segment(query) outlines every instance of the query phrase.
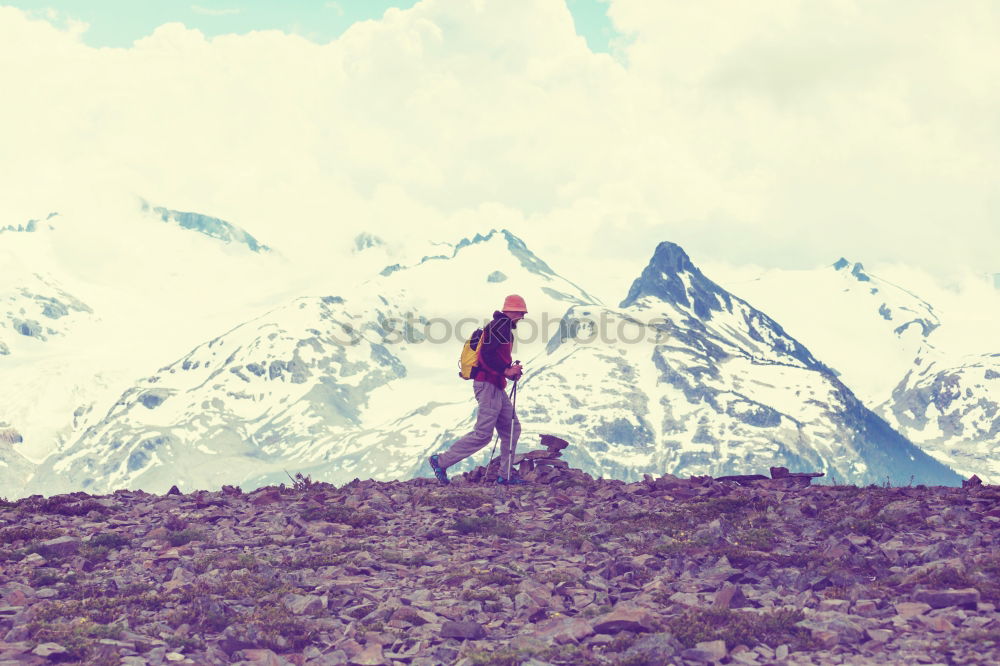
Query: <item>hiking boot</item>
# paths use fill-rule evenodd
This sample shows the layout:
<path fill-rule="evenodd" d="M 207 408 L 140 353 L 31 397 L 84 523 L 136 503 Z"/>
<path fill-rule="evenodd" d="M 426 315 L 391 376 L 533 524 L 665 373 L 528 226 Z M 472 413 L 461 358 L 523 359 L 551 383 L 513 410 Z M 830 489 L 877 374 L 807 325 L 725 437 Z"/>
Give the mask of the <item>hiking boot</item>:
<path fill-rule="evenodd" d="M 445 470 L 439 463 L 439 454 L 434 454 L 429 457 L 428 461 L 437 479 L 441 485 L 447 485 L 450 483 Z"/>
<path fill-rule="evenodd" d="M 528 483 L 527 481 L 517 476 L 514 476 L 509 479 L 506 479 L 502 476 L 498 476 L 496 483 L 498 485 L 524 485 Z"/>

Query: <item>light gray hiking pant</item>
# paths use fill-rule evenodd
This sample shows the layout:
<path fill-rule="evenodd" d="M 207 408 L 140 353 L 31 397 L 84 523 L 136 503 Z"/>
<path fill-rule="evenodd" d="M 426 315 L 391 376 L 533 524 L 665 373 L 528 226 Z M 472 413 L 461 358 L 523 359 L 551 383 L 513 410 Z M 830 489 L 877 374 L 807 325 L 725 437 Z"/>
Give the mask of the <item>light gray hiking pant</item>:
<path fill-rule="evenodd" d="M 500 469 L 502 475 L 507 476 L 507 469 L 511 448 L 511 428 L 513 416 L 513 443 L 517 442 L 521 428 L 516 416 L 510 399 L 504 390 L 491 383 L 482 381 L 473 381 L 474 394 L 478 402 L 478 414 L 474 430 L 454 442 L 447 451 L 439 455 L 438 461 L 442 467 L 447 468 L 477 452 L 490 443 L 495 430 L 500 434 Z"/>

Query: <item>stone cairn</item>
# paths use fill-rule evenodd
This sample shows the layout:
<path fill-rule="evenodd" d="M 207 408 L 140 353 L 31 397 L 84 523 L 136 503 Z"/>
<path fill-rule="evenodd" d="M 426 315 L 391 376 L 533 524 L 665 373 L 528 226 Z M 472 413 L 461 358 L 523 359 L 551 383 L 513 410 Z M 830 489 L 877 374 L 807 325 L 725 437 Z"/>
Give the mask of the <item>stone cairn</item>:
<path fill-rule="evenodd" d="M 541 434 L 540 445 L 545 448 L 530 451 L 522 454 L 515 453 L 513 464 L 521 478 L 533 483 L 550 483 L 558 479 L 582 473 L 578 470 L 572 470 L 567 462 L 559 459 L 569 444 L 566 440 L 549 434 Z M 500 473 L 500 461 L 499 456 L 492 458 L 486 467 L 480 466 L 457 477 L 469 483 L 481 483 L 485 480 L 493 481 Z"/>

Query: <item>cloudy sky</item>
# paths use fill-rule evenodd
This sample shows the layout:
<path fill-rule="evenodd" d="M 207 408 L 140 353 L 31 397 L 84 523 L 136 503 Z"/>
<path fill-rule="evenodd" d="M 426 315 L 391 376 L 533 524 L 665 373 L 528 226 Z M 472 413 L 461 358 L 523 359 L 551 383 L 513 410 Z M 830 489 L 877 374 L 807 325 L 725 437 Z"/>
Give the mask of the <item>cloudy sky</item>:
<path fill-rule="evenodd" d="M 1000 5 L 992 0 L 715 0 L 650 2 L 646 0 L 384 0 L 180 2 L 94 2 L 0 0 L 0 188 L 0 226 L 126 192 L 165 206 L 223 217 L 304 261 L 327 259 L 363 229 L 398 241 L 422 236 L 451 239 L 502 226 L 513 230 L 557 269 L 613 284 L 622 295 L 661 239 L 678 242 L 703 263 L 801 268 L 833 263 L 840 255 L 872 265 L 903 264 L 943 276 L 1000 271 Z"/>

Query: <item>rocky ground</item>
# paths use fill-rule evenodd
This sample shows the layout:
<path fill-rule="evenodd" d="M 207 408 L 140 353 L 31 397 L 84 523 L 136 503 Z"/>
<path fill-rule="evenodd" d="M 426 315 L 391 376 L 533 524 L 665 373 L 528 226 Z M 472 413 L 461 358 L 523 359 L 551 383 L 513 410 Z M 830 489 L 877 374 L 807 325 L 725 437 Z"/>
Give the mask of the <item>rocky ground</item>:
<path fill-rule="evenodd" d="M 445 488 L 428 479 L 388 483 L 361 481 L 338 488 L 300 478 L 293 484 L 243 493 L 239 489 L 160 496 L 126 490 L 100 497 L 81 493 L 0 504 L 0 664 L 80 661 L 89 664 L 534 664 L 1000 664 L 1000 554 L 997 549 L 1000 488 L 810 486 L 801 479 L 730 480 L 658 478 L 632 484 L 599 479 L 563 467 L 539 465 L 533 485 L 500 489 L 459 480 Z"/>

